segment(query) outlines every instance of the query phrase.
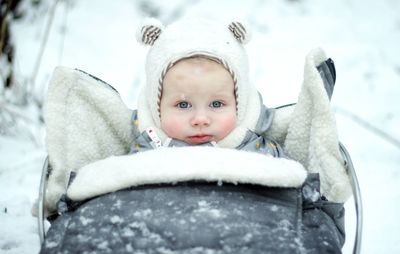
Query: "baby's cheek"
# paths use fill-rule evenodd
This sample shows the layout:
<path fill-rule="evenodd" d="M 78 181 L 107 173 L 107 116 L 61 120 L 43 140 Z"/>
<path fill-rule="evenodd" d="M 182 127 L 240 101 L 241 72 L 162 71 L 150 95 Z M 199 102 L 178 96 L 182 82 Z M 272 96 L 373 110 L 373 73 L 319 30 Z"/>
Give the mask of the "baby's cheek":
<path fill-rule="evenodd" d="M 233 130 L 236 126 L 236 117 L 229 117 L 222 121 L 221 128 L 221 139 L 228 135 L 229 133 L 233 131 Z"/>
<path fill-rule="evenodd" d="M 182 128 L 183 124 L 178 120 L 180 119 L 176 119 L 172 117 L 167 120 L 162 121 L 161 123 L 161 127 L 162 129 L 167 135 L 168 136 L 172 138 L 180 139 L 180 135 L 182 135 Z"/>

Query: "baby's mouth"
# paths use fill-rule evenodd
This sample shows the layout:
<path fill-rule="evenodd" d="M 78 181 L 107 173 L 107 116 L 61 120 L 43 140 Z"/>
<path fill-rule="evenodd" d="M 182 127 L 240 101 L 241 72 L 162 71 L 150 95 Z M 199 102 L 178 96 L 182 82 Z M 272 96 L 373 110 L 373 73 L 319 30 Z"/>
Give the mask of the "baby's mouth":
<path fill-rule="evenodd" d="M 211 135 L 199 134 L 201 135 L 196 135 L 190 136 L 188 137 L 189 143 L 194 145 L 199 144 L 206 143 L 212 141 L 213 136 Z"/>

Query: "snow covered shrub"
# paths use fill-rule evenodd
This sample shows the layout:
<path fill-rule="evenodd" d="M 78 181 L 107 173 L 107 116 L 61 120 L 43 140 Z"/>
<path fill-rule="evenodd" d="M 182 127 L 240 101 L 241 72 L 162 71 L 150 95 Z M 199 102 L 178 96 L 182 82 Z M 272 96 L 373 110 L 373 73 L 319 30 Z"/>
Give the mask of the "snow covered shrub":
<path fill-rule="evenodd" d="M 27 17 L 29 12 L 35 12 L 36 8 L 31 8 L 40 5 L 41 0 L 9 0 L 0 2 L 0 135 L 4 135 L 26 137 L 36 140 L 35 129 L 41 126 L 41 103 L 31 96 L 29 91 L 28 78 L 22 76 L 19 72 L 17 67 L 21 68 L 15 59 L 17 47 L 17 42 L 13 33 L 13 24 Z"/>

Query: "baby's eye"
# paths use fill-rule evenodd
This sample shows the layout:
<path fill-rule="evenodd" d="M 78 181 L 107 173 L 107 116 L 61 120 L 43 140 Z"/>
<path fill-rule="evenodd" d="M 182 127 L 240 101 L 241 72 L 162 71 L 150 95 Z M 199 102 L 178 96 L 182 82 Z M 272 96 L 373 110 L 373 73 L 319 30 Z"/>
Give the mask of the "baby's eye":
<path fill-rule="evenodd" d="M 209 105 L 213 108 L 219 108 L 223 106 L 223 103 L 220 101 L 214 101 Z"/>
<path fill-rule="evenodd" d="M 188 102 L 184 101 L 180 102 L 177 104 L 178 109 L 179 108 L 186 109 L 186 108 L 190 108 L 191 106 Z"/>

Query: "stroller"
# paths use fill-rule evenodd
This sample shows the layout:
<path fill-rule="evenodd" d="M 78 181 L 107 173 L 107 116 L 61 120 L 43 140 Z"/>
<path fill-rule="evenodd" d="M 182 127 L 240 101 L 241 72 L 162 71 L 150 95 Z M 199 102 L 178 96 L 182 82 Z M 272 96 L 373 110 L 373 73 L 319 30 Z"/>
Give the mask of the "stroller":
<path fill-rule="evenodd" d="M 345 240 L 343 203 L 348 196 L 348 191 L 341 191 L 349 187 L 353 193 L 357 216 L 357 229 L 353 253 L 359 253 L 361 244 L 362 218 L 361 199 L 356 174 L 349 154 L 341 143 L 337 142 L 337 152 L 344 171 L 331 177 L 330 167 L 327 171 L 314 169 L 314 165 L 329 165 L 324 161 L 333 159 L 327 155 L 316 159 L 311 150 L 306 155 L 293 153 L 294 160 L 269 158 L 262 155 L 229 149 L 194 147 L 174 149 L 158 149 L 133 155 L 126 155 L 132 133 L 131 111 L 125 107 L 115 89 L 103 81 L 83 71 L 59 67 L 54 73 L 49 90 L 47 121 L 49 155 L 43 166 L 37 208 L 41 253 L 340 253 Z M 336 76 L 333 60 L 326 58 L 320 50 L 314 50 L 307 56 L 306 63 L 318 77 L 316 83 L 329 100 L 332 94 Z M 276 108 L 275 121 L 267 134 L 283 144 L 292 137 L 290 131 L 293 118 L 302 106 L 300 98 L 298 103 Z M 51 225 L 46 235 L 44 224 L 47 219 Z M 108 107 L 115 107 L 120 114 L 112 114 Z M 180 165 L 184 170 L 167 170 Z M 104 128 L 110 131 L 108 136 L 104 138 Z M 105 101 L 110 101 L 110 105 L 99 106 Z M 89 114 L 83 115 L 79 113 L 82 108 Z M 318 123 L 318 119 L 311 119 L 310 124 Z M 96 118 L 87 116 L 95 111 Z M 303 88 L 309 84 L 305 78 Z M 87 122 L 86 117 L 97 120 Z M 69 128 L 72 121 L 76 129 Z M 61 92 L 53 88 L 62 87 Z M 285 147 L 290 150 L 290 143 Z"/>

